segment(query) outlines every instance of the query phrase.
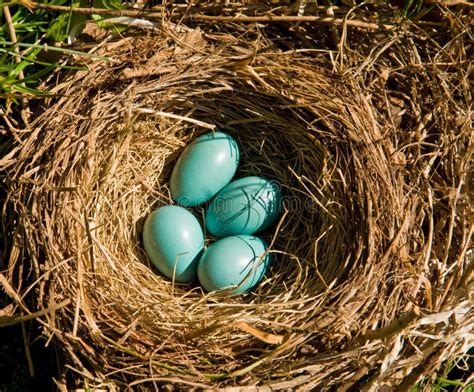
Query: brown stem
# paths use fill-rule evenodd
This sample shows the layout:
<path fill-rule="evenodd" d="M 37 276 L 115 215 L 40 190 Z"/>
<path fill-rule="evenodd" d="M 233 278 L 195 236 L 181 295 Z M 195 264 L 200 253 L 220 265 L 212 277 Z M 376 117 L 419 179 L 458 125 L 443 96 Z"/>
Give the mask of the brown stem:
<path fill-rule="evenodd" d="M 396 26 L 383 24 L 366 22 L 357 20 L 347 20 L 342 18 L 313 16 L 273 16 L 269 15 L 259 16 L 216 16 L 191 13 L 183 16 L 185 20 L 189 20 L 206 22 L 227 23 L 231 22 L 238 23 L 277 23 L 300 22 L 333 25 L 344 25 L 375 30 L 381 29 L 386 30 L 392 29 Z M 31 2 L 20 1 L 21 4 L 29 8 L 43 9 L 52 11 L 67 12 L 71 12 L 91 15 L 91 14 L 115 16 L 125 16 L 134 18 L 141 17 L 151 20 L 161 20 L 164 16 L 163 12 L 151 12 L 143 10 L 111 10 L 95 8 L 89 8 L 61 6 Z"/>
<path fill-rule="evenodd" d="M 420 313 L 418 308 L 415 309 L 403 314 L 398 318 L 392 321 L 391 323 L 384 327 L 374 331 L 369 331 L 364 335 L 359 339 L 363 341 L 374 340 L 378 340 L 388 338 L 394 335 L 408 327 L 411 324 L 419 317 Z"/>
<path fill-rule="evenodd" d="M 374 23 L 370 23 L 357 20 L 346 20 L 342 18 L 313 16 L 273 16 L 269 15 L 261 16 L 213 16 L 196 14 L 198 15 L 189 14 L 188 18 L 192 20 L 205 21 L 224 22 L 247 23 L 274 23 L 297 22 L 316 23 L 332 25 L 343 25 L 345 24 L 349 26 L 364 28 L 375 30 L 381 29 L 388 30 L 392 29 L 396 26 Z"/>
<path fill-rule="evenodd" d="M 64 12 L 71 12 L 80 14 L 93 15 L 91 14 L 114 16 L 119 17 L 123 16 L 135 18 L 142 16 L 151 19 L 162 19 L 164 13 L 160 12 L 150 12 L 139 10 L 112 10 L 99 8 L 87 7 L 89 8 L 81 7 L 75 7 L 46 4 L 21 0 L 18 2 L 27 8 L 32 9 L 39 9 L 51 11 Z"/>
<path fill-rule="evenodd" d="M 10 11 L 8 6 L 3 6 L 3 12 L 7 26 L 10 37 L 12 42 L 15 43 L 17 42 L 17 37 Z M 21 62 L 21 58 L 19 56 L 15 56 L 15 62 L 17 63 Z M 23 80 L 24 76 L 23 71 L 19 71 L 19 78 Z M 15 53 L 19 53 L 19 49 L 20 48 L 16 47 L 14 49 Z"/>
<path fill-rule="evenodd" d="M 0 327 L 6 327 L 32 320 L 33 320 L 60 309 L 65 306 L 67 306 L 70 302 L 69 298 L 57 304 L 55 304 L 46 309 L 24 315 L 23 313 L 19 315 L 16 314 L 11 316 L 4 316 L 0 318 Z"/>

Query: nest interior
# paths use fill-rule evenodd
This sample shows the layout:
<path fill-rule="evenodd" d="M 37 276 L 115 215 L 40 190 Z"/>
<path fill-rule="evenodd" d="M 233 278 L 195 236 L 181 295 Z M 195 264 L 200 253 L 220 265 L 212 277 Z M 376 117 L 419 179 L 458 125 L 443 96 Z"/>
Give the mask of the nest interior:
<path fill-rule="evenodd" d="M 15 306 L 43 310 L 39 319 L 46 337 L 62 346 L 70 368 L 98 387 L 111 380 L 120 385 L 148 387 L 151 383 L 213 388 L 239 385 L 273 388 L 371 388 L 386 383 L 404 388 L 451 355 L 463 352 L 471 340 L 472 260 L 469 255 L 472 226 L 467 178 L 472 147 L 470 96 L 461 33 L 447 43 L 447 50 L 441 50 L 433 43 L 419 46 L 410 31 L 349 35 L 341 49 L 286 50 L 254 26 L 241 35 L 202 29 L 170 30 L 125 38 L 102 46 L 97 53 L 109 59 L 89 59 L 89 71 L 63 75 L 43 113 L 26 131 L 16 132 L 11 153 L 2 160 L 8 197 L 3 210 L 15 215 L 15 222 L 5 229 L 13 235 L 12 248 L 5 274 L 9 284 L 22 300 Z M 173 165 L 183 148 L 197 135 L 221 128 L 236 138 L 242 155 L 237 176 L 261 174 L 282 184 L 285 211 L 279 223 L 263 234 L 276 258 L 264 281 L 250 294 L 234 297 L 203 293 L 198 284 L 174 284 L 160 275 L 148 262 L 141 243 L 142 222 L 153 209 L 171 202 L 168 184 Z M 192 210 L 201 219 L 205 207 Z"/>

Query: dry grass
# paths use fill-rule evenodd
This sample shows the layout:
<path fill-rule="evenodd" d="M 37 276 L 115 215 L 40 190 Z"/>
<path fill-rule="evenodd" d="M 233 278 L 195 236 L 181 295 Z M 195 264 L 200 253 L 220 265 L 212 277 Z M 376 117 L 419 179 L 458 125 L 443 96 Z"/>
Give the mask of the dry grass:
<path fill-rule="evenodd" d="M 459 18 L 452 18 L 451 33 L 441 31 L 436 41 L 416 25 L 401 27 L 392 32 L 362 32 L 302 26 L 280 33 L 285 28 L 231 25 L 219 32 L 210 24 L 181 33 L 170 28 L 144 36 L 131 36 L 102 46 L 96 53 L 108 55 L 113 61 L 89 60 L 90 71 L 62 76 L 47 107 L 28 130 L 13 130 L 15 144 L 1 162 L 9 195 L 3 211 L 16 217 L 6 228 L 13 238 L 10 261 L 4 273 L 14 301 L 27 313 L 40 310 L 45 336 L 64 346 L 69 367 L 97 387 L 111 379 L 119 386 L 148 387 L 166 384 L 181 388 L 260 387 L 262 391 L 295 388 L 374 390 L 382 384 L 397 385 L 402 391 L 445 359 L 465 350 L 472 340 L 472 195 L 468 176 L 473 152 L 468 59 L 465 46 L 470 33 Z M 199 134 L 217 126 L 230 132 L 238 141 L 242 156 L 238 175 L 261 173 L 282 183 L 288 209 L 279 225 L 266 234 L 276 258 L 270 273 L 254 293 L 231 298 L 204 294 L 197 285 L 173 285 L 149 265 L 141 244 L 142 221 L 154 208 L 171 202 L 168 185 L 171 168 L 185 145 Z M 331 41 L 341 32 L 339 50 L 331 49 Z M 71 303 L 56 310 L 51 308 L 67 299 Z M 307 28 L 307 41 L 295 42 Z M 308 39 L 320 33 L 319 45 Z"/>

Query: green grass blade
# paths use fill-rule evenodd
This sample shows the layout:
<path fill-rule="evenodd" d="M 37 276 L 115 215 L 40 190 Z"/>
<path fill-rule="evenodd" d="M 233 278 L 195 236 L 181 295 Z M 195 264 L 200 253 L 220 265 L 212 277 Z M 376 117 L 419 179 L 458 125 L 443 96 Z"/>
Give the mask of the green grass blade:
<path fill-rule="evenodd" d="M 66 48 L 62 48 L 48 45 L 43 45 L 24 43 L 22 42 L 14 43 L 10 41 L 4 41 L 0 40 L 0 45 L 16 46 L 20 47 L 31 48 L 41 48 L 47 51 L 52 51 L 82 56 L 99 59 L 104 60 L 112 60 L 108 57 L 101 56 L 70 49 Z"/>
<path fill-rule="evenodd" d="M 34 59 L 31 59 L 20 54 L 15 53 L 10 50 L 5 50 L 7 49 L 0 48 L 0 53 L 4 53 L 6 55 L 1 57 L 6 58 L 8 54 L 13 57 L 17 57 L 23 60 L 29 61 L 32 64 L 41 65 L 47 67 L 53 66 L 54 68 L 58 68 L 74 70 L 86 70 L 87 68 L 83 66 L 79 66 L 63 65 L 56 63 L 45 62 Z M 3 67 L 0 65 L 0 71 L 8 71 L 11 67 L 6 65 Z M 0 58 L 0 64 L 5 63 Z"/>
<path fill-rule="evenodd" d="M 13 90 L 21 93 L 36 96 L 45 96 L 50 95 L 50 93 L 46 91 L 36 89 L 28 87 L 19 83 L 15 84 Z"/>

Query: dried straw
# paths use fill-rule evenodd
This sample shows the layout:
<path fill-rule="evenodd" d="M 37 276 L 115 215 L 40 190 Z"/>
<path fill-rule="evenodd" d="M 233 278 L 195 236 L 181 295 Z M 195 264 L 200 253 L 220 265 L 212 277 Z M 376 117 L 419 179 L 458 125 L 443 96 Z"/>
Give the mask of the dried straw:
<path fill-rule="evenodd" d="M 343 31 L 338 51 L 327 47 L 336 32 L 308 26 L 299 29 L 320 33 L 320 48 L 299 49 L 293 27 L 280 36 L 281 28 L 232 25 L 217 33 L 212 25 L 180 32 L 165 28 L 147 36 L 131 36 L 101 45 L 96 54 L 107 55 L 112 61 L 89 59 L 89 71 L 62 75 L 45 110 L 27 130 L 10 130 L 16 139 L 1 162 L 8 194 L 4 210 L 16 218 L 4 224 L 12 239 L 8 269 L 3 271 L 13 302 L 26 314 L 39 310 L 45 337 L 63 346 L 69 369 L 98 389 L 111 380 L 120 387 L 145 388 L 172 385 L 177 388 L 218 388 L 266 391 L 289 389 L 375 390 L 383 384 L 397 385 L 402 391 L 447 358 L 463 352 L 472 340 L 472 209 L 468 175 L 473 151 L 468 64 L 464 43 L 469 32 L 457 18 L 452 20 L 453 33 L 438 37 L 442 46 L 413 24 L 390 33 Z M 173 284 L 158 273 L 147 260 L 140 241 L 144 218 L 156 207 L 171 203 L 168 184 L 171 170 L 181 151 L 195 136 L 222 127 L 237 138 L 242 154 L 238 175 L 261 174 L 282 183 L 287 209 L 278 225 L 265 234 L 276 260 L 264 282 L 252 293 L 232 298 L 203 293 L 197 284 Z M 195 210 L 202 217 L 204 208 Z"/>

